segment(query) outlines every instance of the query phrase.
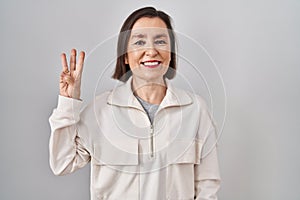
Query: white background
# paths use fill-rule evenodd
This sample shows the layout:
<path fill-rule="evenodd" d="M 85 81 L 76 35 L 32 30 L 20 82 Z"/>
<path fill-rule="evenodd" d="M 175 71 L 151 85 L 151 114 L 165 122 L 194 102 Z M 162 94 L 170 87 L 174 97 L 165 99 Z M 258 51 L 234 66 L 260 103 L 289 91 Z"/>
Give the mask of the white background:
<path fill-rule="evenodd" d="M 122 23 L 131 12 L 146 5 L 151 5 L 170 14 L 175 21 L 175 30 L 188 35 L 204 46 L 216 63 L 222 75 L 227 94 L 227 116 L 219 147 L 219 154 L 222 179 L 222 187 L 219 193 L 219 200 L 299 200 L 300 171 L 299 130 L 300 93 L 299 88 L 300 62 L 299 58 L 300 46 L 300 0 L 294 0 L 239 0 L 218 1 L 214 0 L 190 1 L 140 1 L 136 0 L 116 1 L 85 1 L 73 0 L 61 1 L 31 0 L 25 1 L 9 0 L 0 2 L 0 21 L 1 29 L 0 36 L 1 96 L 0 157 L 0 199 L 60 200 L 67 199 L 78 200 L 89 199 L 89 166 L 71 175 L 60 177 L 54 176 L 49 168 L 48 143 L 50 131 L 48 119 L 56 104 L 58 92 L 58 79 L 60 71 L 60 52 L 69 52 L 72 47 L 89 52 L 100 42 L 118 33 Z M 85 83 L 83 95 L 87 97 L 94 92 L 94 88 L 89 88 L 87 84 L 94 84 L 87 74 L 99 73 L 103 68 L 103 66 L 90 66 L 85 68 Z M 224 101 L 215 100 L 216 107 Z M 219 117 L 223 114 L 217 112 L 215 117 Z M 107 50 L 114 50 L 116 46 L 112 46 Z"/>

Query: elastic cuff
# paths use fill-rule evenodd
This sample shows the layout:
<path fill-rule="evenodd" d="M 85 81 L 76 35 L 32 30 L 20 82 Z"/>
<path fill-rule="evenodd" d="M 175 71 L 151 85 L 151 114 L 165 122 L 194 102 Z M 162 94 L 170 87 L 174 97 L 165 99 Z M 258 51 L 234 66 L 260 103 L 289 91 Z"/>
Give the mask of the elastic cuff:
<path fill-rule="evenodd" d="M 58 97 L 58 103 L 57 110 L 63 112 L 75 113 L 79 113 L 82 106 L 82 100 L 75 99 L 67 97 L 60 95 Z"/>

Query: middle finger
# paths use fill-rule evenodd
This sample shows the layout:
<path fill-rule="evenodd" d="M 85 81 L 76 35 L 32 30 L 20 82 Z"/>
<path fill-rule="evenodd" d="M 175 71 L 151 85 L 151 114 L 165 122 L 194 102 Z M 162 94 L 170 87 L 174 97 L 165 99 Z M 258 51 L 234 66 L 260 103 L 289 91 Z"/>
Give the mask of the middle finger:
<path fill-rule="evenodd" d="M 71 72 L 75 71 L 76 67 L 76 49 L 72 49 L 71 51 L 70 60 L 70 70 Z"/>

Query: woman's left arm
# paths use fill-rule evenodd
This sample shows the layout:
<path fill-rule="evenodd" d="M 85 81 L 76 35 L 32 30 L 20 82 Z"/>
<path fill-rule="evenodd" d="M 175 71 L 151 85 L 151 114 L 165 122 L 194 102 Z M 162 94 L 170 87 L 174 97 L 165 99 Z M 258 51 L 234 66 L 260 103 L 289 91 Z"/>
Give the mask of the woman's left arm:
<path fill-rule="evenodd" d="M 220 187 L 220 183 L 221 179 L 220 176 L 218 159 L 217 152 L 217 143 L 218 137 L 215 124 L 210 114 L 204 101 L 200 101 L 202 103 L 200 114 L 199 126 L 198 131 L 197 138 L 202 144 L 200 154 L 201 158 L 199 163 L 195 164 L 194 169 L 195 173 L 194 174 L 194 180 L 195 192 L 194 199 L 199 200 L 217 200 L 217 193 Z"/>
<path fill-rule="evenodd" d="M 195 189 L 195 198 L 193 199 L 200 200 L 217 200 L 217 193 L 220 187 L 220 181 L 221 181 L 219 173 L 218 160 L 217 155 L 217 151 L 216 146 L 205 158 L 201 159 L 201 160 L 200 164 L 196 164 L 194 167 L 195 171 L 194 177 Z"/>

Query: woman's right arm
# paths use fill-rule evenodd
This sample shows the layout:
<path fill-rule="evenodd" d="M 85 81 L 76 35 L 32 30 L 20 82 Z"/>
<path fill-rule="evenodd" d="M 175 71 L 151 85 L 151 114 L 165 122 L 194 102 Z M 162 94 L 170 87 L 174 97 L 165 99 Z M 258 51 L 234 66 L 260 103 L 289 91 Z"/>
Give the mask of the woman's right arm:
<path fill-rule="evenodd" d="M 86 165 L 90 160 L 90 155 L 83 140 L 78 133 L 77 129 L 78 123 L 80 120 L 80 111 L 82 106 L 82 102 L 80 99 L 80 93 L 81 77 L 84 59 L 84 52 L 81 52 L 78 59 L 78 63 L 76 65 L 76 50 L 72 48 L 70 59 L 70 67 L 68 67 L 65 53 L 61 55 L 62 65 L 62 72 L 60 76 L 60 94 L 58 100 L 58 105 L 56 109 L 54 109 L 52 114 L 49 119 L 51 130 L 51 134 L 49 144 L 50 166 L 54 174 L 59 175 L 70 173 Z"/>

